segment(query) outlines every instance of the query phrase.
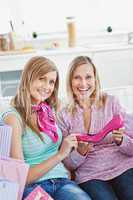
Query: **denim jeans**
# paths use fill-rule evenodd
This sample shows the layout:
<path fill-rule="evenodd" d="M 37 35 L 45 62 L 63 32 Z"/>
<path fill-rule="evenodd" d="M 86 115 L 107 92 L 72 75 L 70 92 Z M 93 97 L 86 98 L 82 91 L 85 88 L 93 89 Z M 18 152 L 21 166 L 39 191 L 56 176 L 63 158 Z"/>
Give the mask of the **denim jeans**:
<path fill-rule="evenodd" d="M 25 188 L 23 198 L 26 198 L 31 191 L 36 187 L 39 185 L 40 186 L 48 193 L 55 199 L 53 200 L 91 200 L 91 199 L 88 194 L 83 191 L 76 183 L 66 178 L 57 178 L 53 179 L 46 180 L 39 182 L 30 184 Z"/>
<path fill-rule="evenodd" d="M 96 180 L 91 180 L 83 183 L 79 185 L 83 190 L 89 194 L 92 199 L 93 200 L 133 200 L 133 169 L 130 169 L 125 172 L 117 177 L 113 179 L 108 181 Z"/>

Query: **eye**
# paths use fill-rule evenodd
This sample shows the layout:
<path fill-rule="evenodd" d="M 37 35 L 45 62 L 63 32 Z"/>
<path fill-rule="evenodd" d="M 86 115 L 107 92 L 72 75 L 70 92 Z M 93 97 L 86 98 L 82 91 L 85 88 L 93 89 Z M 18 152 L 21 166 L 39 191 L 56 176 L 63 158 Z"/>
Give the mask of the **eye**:
<path fill-rule="evenodd" d="M 55 80 L 51 80 L 49 81 L 50 85 L 54 85 L 55 84 Z"/>
<path fill-rule="evenodd" d="M 80 79 L 80 76 L 78 75 L 76 76 L 74 76 L 73 79 L 78 80 Z"/>
<path fill-rule="evenodd" d="M 45 80 L 45 78 L 44 77 L 40 77 L 39 80 L 42 81 L 40 80 Z"/>
<path fill-rule="evenodd" d="M 91 75 L 87 75 L 86 78 L 87 79 L 91 79 L 93 77 Z"/>

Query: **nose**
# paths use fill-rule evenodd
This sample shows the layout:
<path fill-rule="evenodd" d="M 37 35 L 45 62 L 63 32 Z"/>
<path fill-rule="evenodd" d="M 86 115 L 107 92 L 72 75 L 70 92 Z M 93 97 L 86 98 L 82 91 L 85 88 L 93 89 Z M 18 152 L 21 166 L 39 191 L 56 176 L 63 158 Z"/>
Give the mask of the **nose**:
<path fill-rule="evenodd" d="M 86 87 L 87 86 L 87 82 L 86 79 L 82 79 L 81 81 L 81 85 L 82 87 Z"/>
<path fill-rule="evenodd" d="M 47 89 L 49 89 L 50 86 L 49 81 L 45 81 L 47 80 L 43 81 L 43 83 L 42 83 L 44 88 Z"/>

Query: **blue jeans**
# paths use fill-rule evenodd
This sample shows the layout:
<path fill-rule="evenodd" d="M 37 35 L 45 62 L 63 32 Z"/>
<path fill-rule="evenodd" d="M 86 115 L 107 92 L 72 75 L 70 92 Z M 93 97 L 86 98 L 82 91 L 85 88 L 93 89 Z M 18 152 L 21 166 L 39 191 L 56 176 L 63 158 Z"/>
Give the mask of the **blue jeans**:
<path fill-rule="evenodd" d="M 79 185 L 84 191 L 88 193 L 93 200 L 133 200 L 133 169 L 130 169 L 128 170 L 119 176 L 113 179 L 108 181 L 96 180 L 91 180 L 83 183 Z"/>
<path fill-rule="evenodd" d="M 31 191 L 33 191 L 33 189 L 39 185 L 40 186 L 49 194 L 54 198 L 54 200 L 87 200 L 91 200 L 91 199 L 88 194 L 83 191 L 76 183 L 66 178 L 58 178 L 54 179 L 51 179 L 42 181 L 35 183 L 29 184 L 25 189 L 24 193 L 23 198 L 26 198 Z"/>

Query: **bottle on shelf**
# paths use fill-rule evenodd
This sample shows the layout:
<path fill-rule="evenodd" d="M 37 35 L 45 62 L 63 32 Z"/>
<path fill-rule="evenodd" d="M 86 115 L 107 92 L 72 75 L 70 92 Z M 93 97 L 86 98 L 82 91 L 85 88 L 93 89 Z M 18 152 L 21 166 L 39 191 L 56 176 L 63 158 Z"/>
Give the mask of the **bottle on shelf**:
<path fill-rule="evenodd" d="M 68 38 L 68 46 L 71 47 L 75 47 L 76 45 L 76 30 L 75 17 L 71 16 L 70 17 L 66 17 L 67 23 Z"/>

